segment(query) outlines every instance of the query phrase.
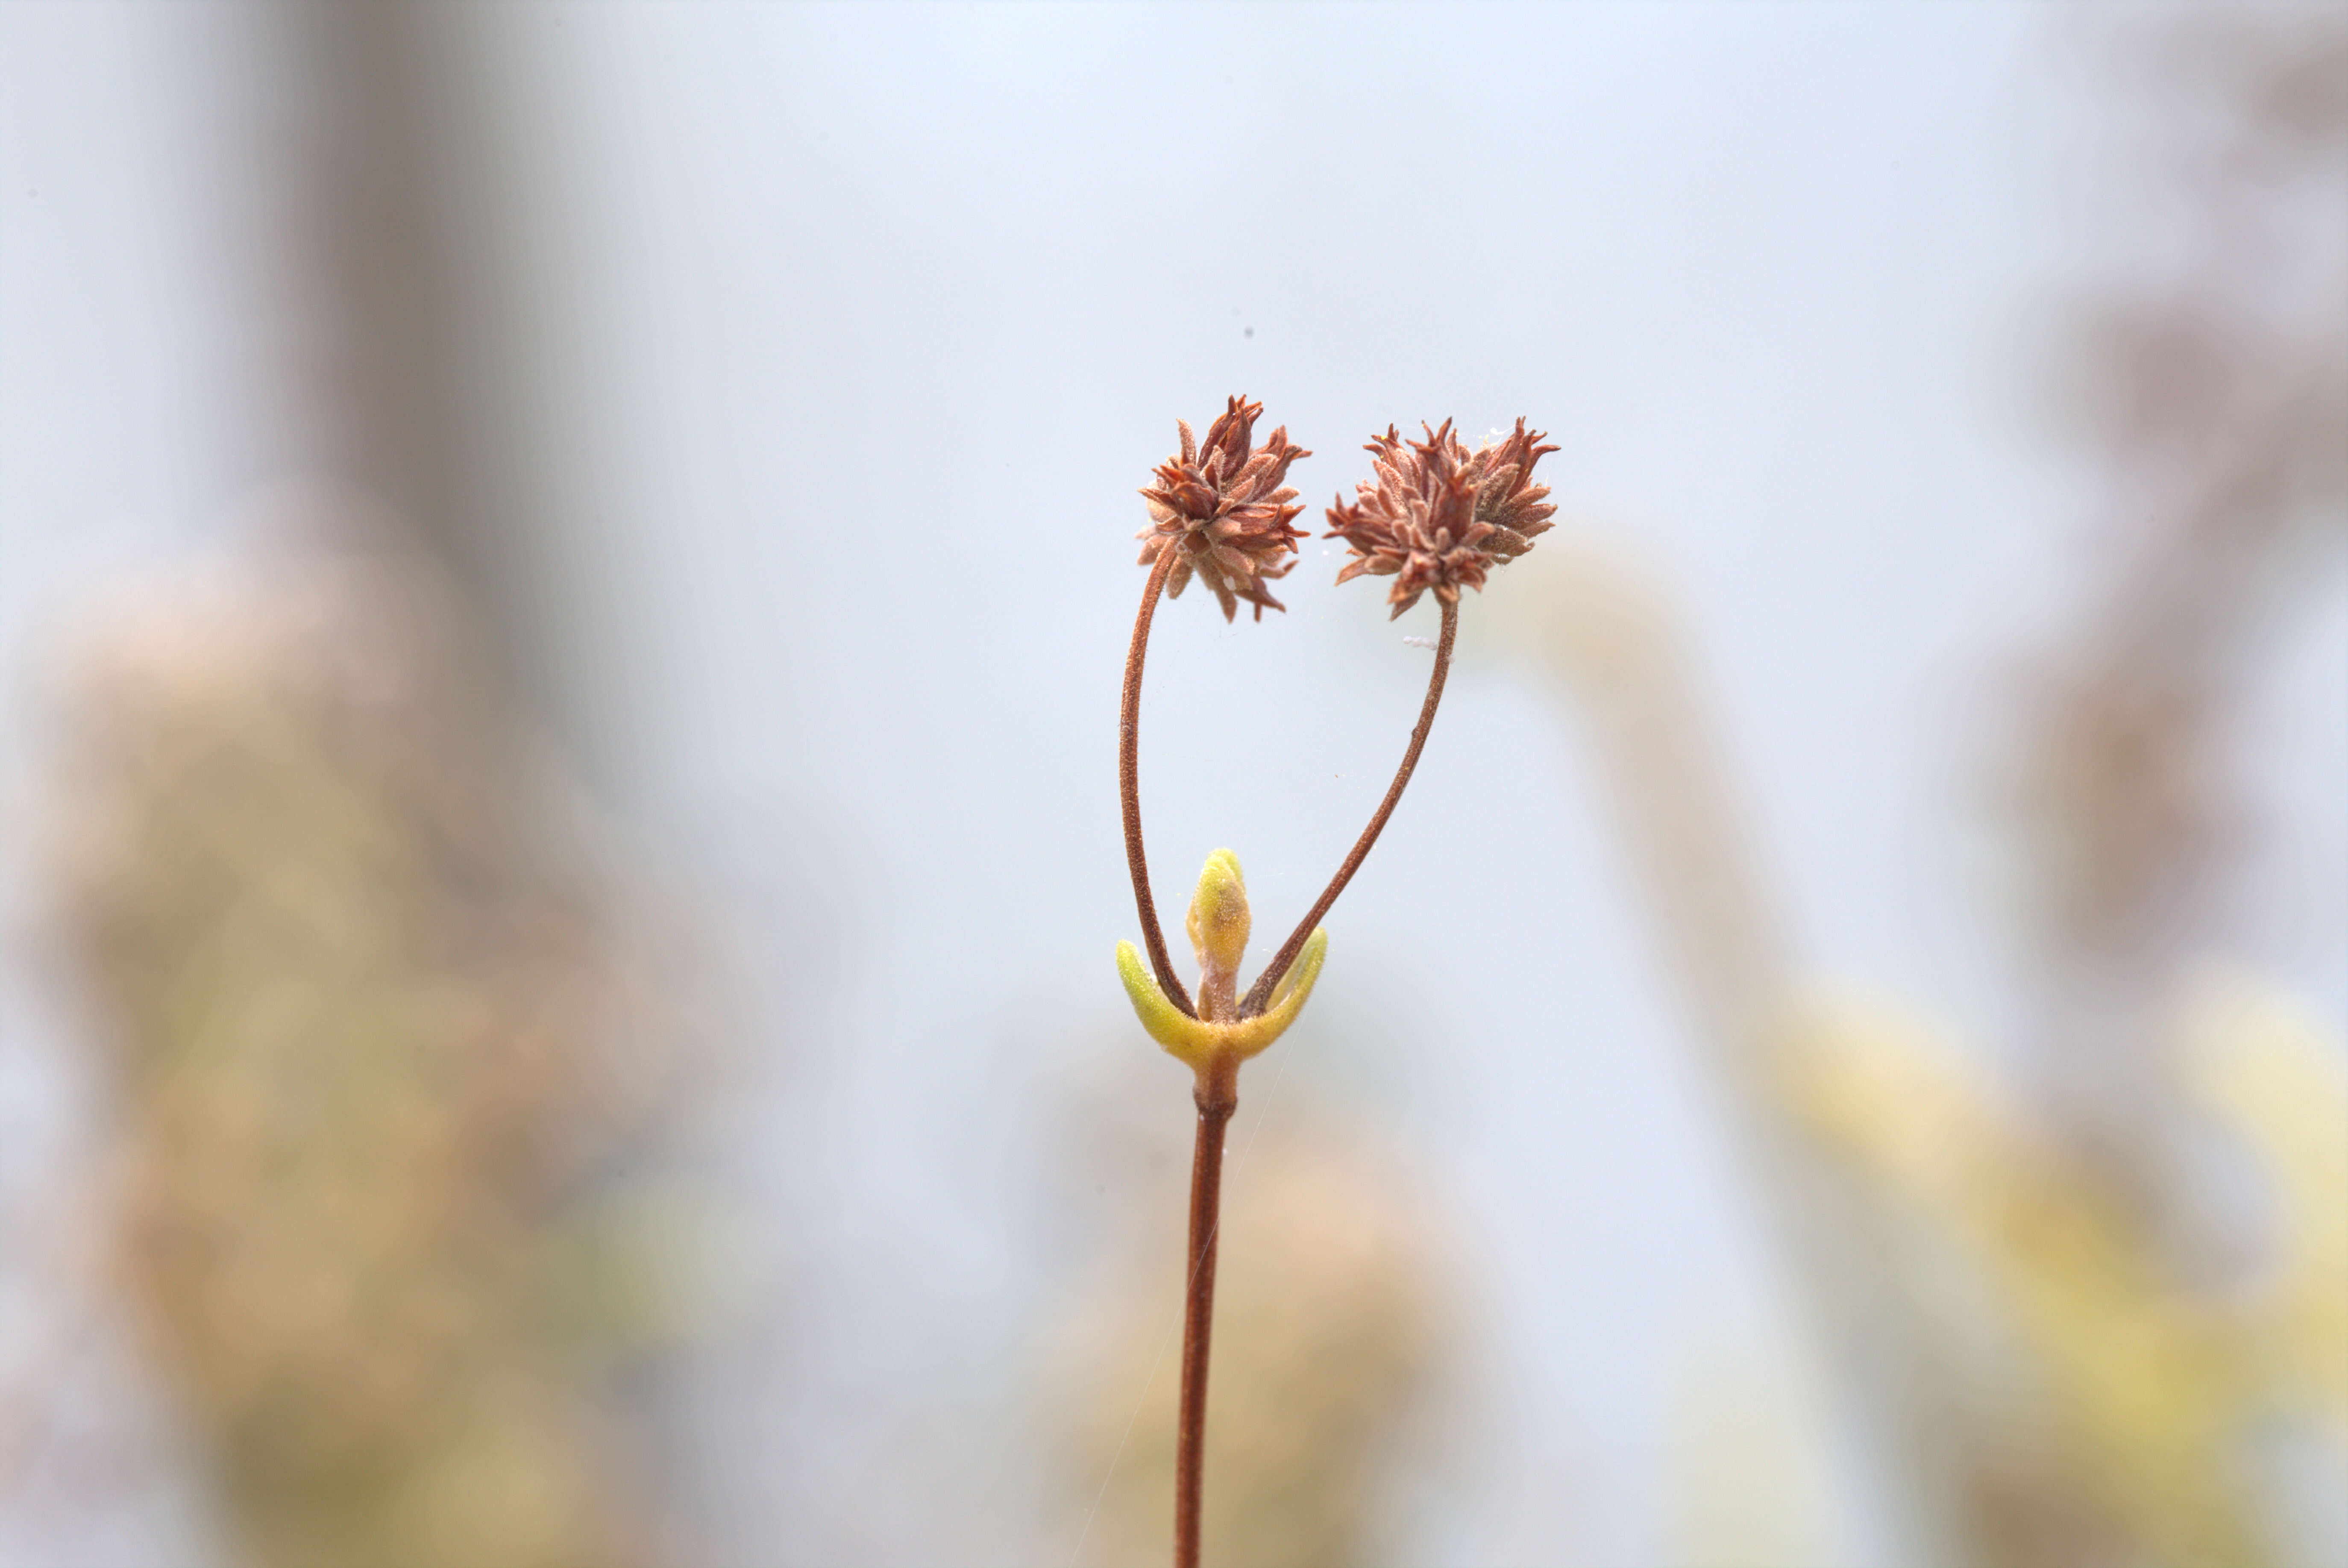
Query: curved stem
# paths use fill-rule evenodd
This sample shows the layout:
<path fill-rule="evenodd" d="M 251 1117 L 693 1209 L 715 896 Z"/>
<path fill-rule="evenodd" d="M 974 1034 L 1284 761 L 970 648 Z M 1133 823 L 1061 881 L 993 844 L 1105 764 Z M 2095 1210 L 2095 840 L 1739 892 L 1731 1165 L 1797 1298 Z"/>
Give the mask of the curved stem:
<path fill-rule="evenodd" d="M 1189 1283 L 1186 1302 L 1178 1432 L 1175 1568 L 1199 1568 L 1205 1409 L 1215 1279 L 1222 1157 L 1229 1121 L 1236 1109 L 1237 1061 L 1225 1060 L 1201 1070 L 1194 1098 L 1199 1110 L 1189 1214 Z"/>
<path fill-rule="evenodd" d="M 1120 790 L 1127 855 L 1148 956 L 1160 988 L 1186 1016 L 1196 1017 L 1196 1009 L 1188 993 L 1171 967 L 1149 885 L 1142 832 L 1138 782 L 1138 726 L 1145 654 L 1155 609 L 1176 556 L 1176 548 L 1170 541 L 1153 564 L 1136 620 L 1125 670 L 1120 720 Z"/>
<path fill-rule="evenodd" d="M 1240 1006 L 1241 1017 L 1260 1016 L 1279 982 L 1375 844 L 1411 777 L 1431 727 L 1445 685 L 1456 637 L 1457 609 L 1456 602 L 1442 602 L 1440 636 L 1430 680 L 1419 716 L 1402 762 L 1381 804 L 1322 894 L 1273 956 Z"/>

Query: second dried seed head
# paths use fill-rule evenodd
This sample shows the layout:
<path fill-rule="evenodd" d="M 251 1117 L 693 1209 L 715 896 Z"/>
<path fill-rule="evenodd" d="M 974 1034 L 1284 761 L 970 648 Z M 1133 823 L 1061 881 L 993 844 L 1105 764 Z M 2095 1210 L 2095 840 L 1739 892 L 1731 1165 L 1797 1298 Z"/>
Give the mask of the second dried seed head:
<path fill-rule="evenodd" d="M 1397 617 L 1431 588 L 1444 603 L 1457 603 L 1461 586 L 1482 589 L 1488 569 L 1527 552 L 1537 535 L 1550 529 L 1556 508 L 1546 501 L 1548 489 L 1530 480 L 1540 456 L 1554 450 L 1519 418 L 1513 432 L 1470 452 L 1456 436 L 1448 420 L 1421 441 L 1405 441 L 1393 428 L 1366 445 L 1375 461 L 1375 479 L 1359 482 L 1355 502 L 1338 501 L 1328 510 L 1329 537 L 1342 539 L 1356 556 L 1339 573 L 1339 583 L 1364 573 L 1396 577 L 1388 599 Z"/>

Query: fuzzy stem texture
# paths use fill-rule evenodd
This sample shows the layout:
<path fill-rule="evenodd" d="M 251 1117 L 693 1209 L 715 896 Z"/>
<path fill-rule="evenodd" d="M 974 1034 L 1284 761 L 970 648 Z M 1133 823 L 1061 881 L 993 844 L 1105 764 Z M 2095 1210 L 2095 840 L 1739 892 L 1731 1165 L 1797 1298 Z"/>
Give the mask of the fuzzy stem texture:
<path fill-rule="evenodd" d="M 1200 1070 L 1194 1097 L 1199 1112 L 1190 1201 L 1189 1261 L 1178 1434 L 1175 1568 L 1197 1568 L 1200 1562 L 1203 1455 L 1208 1375 L 1215 1284 L 1222 1158 L 1230 1121 L 1237 1108 L 1237 1061 L 1224 1059 Z"/>
<path fill-rule="evenodd" d="M 1171 545 L 1161 551 L 1150 572 L 1134 626 L 1124 676 L 1120 720 L 1120 790 L 1127 855 L 1146 950 L 1160 988 L 1183 1013 L 1194 1018 L 1198 1014 L 1188 992 L 1172 969 L 1150 889 L 1141 825 L 1138 776 L 1138 715 L 1146 651 L 1155 610 L 1176 555 L 1176 549 Z"/>
<path fill-rule="evenodd" d="M 1422 708 L 1401 764 L 1382 802 L 1325 889 L 1266 966 L 1240 1006 L 1241 1017 L 1252 1017 L 1263 1012 L 1275 986 L 1362 863 L 1381 833 L 1411 778 L 1431 727 L 1445 686 L 1456 640 L 1457 608 L 1456 602 L 1441 602 L 1441 630 L 1433 669 Z M 1129 820 L 1138 821 L 1128 808 Z M 1138 684 L 1138 674 L 1129 678 Z"/>

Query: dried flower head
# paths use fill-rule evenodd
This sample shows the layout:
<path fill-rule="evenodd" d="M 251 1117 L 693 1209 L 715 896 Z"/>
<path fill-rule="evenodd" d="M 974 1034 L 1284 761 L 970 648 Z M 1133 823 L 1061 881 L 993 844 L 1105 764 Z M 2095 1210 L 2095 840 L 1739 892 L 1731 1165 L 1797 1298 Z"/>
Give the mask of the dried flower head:
<path fill-rule="evenodd" d="M 1234 396 L 1200 444 L 1187 423 L 1178 420 L 1181 450 L 1155 469 L 1156 484 L 1139 491 L 1148 501 L 1152 525 L 1137 536 L 1145 542 L 1138 562 L 1150 566 L 1169 549 L 1179 552 L 1166 582 L 1168 597 L 1178 597 L 1194 573 L 1215 593 L 1228 621 L 1234 618 L 1239 599 L 1249 600 L 1259 621 L 1263 608 L 1284 609 L 1263 587 L 1263 581 L 1282 576 L 1292 567 L 1296 541 L 1306 535 L 1291 523 L 1304 509 L 1283 483 L 1290 462 L 1311 454 L 1287 442 L 1282 426 L 1260 448 L 1251 448 L 1252 426 L 1262 406 Z"/>
<path fill-rule="evenodd" d="M 1369 443 L 1377 478 L 1359 482 L 1356 503 L 1339 501 L 1328 510 L 1329 537 L 1342 539 L 1356 556 L 1339 573 L 1339 583 L 1364 573 L 1398 577 L 1389 597 L 1396 617 L 1431 588 L 1444 603 L 1457 603 L 1461 585 L 1482 589 L 1488 568 L 1529 551 L 1534 538 L 1550 528 L 1556 507 L 1546 502 L 1548 488 L 1530 481 L 1539 458 L 1557 448 L 1539 445 L 1543 433 L 1528 431 L 1521 417 L 1511 434 L 1469 453 L 1448 422 L 1423 441 L 1405 442 L 1393 428 Z"/>

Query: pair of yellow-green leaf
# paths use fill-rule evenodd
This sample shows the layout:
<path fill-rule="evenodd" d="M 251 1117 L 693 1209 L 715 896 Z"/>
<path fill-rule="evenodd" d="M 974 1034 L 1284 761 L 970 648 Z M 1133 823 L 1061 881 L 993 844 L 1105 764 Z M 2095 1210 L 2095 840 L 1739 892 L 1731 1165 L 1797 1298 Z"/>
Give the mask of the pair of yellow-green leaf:
<path fill-rule="evenodd" d="M 1250 1018 L 1237 1017 L 1238 972 L 1252 922 L 1239 862 L 1232 851 L 1218 850 L 1208 857 L 1185 923 L 1201 969 L 1197 1018 L 1184 1012 L 1167 997 L 1132 943 L 1120 941 L 1116 951 L 1119 973 L 1138 1017 L 1147 1032 L 1172 1055 L 1196 1069 L 1248 1059 L 1263 1050 L 1291 1025 L 1308 998 L 1326 954 L 1326 929 L 1316 928 L 1274 991 L 1266 1010 Z"/>

